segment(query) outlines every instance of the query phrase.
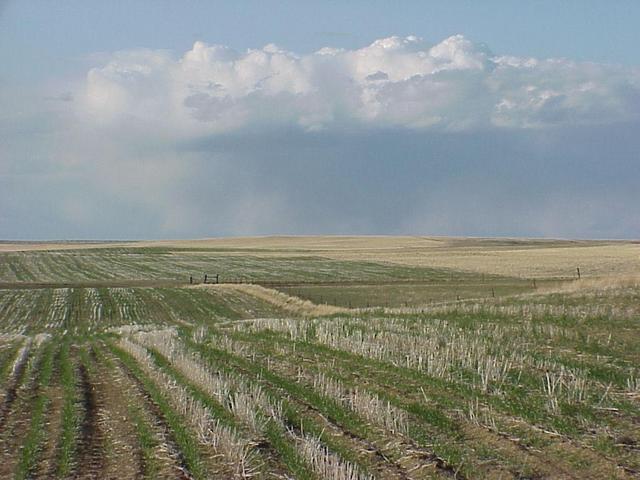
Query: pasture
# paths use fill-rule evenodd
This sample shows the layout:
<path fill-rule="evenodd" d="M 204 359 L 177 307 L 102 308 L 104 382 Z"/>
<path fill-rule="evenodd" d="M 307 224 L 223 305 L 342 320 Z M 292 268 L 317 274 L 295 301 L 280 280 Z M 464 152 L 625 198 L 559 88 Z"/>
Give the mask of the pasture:
<path fill-rule="evenodd" d="M 95 243 L 0 243 L 0 478 L 252 478 L 345 479 L 629 479 L 640 475 L 640 246 L 634 242 L 458 239 L 410 237 L 268 237 L 182 241 Z"/>

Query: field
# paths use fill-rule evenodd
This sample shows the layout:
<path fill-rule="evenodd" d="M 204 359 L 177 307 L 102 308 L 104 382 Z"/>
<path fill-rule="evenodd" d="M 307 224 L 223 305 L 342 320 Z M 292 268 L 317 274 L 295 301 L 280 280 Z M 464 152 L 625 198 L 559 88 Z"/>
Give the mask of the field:
<path fill-rule="evenodd" d="M 183 241 L 91 243 L 0 243 L 0 478 L 170 478 L 427 479 L 627 479 L 640 477 L 640 245 L 634 242 L 464 239 L 405 237 L 269 237 Z"/>

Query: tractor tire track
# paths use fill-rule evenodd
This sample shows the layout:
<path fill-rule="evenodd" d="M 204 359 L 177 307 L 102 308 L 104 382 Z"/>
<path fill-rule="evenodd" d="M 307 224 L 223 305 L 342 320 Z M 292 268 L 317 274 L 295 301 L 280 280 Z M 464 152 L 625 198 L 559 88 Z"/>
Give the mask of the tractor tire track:
<path fill-rule="evenodd" d="M 46 437 L 47 441 L 43 447 L 42 454 L 42 458 L 38 466 L 38 471 L 34 474 L 34 478 L 40 478 L 44 479 L 55 478 L 56 476 L 58 446 L 57 441 L 60 437 L 62 421 L 61 414 L 64 394 L 60 385 L 56 385 L 49 387 L 49 397 L 51 400 L 48 411 L 48 418 L 45 426 L 47 431 Z"/>
<path fill-rule="evenodd" d="M 78 368 L 79 387 L 81 394 L 81 400 L 84 413 L 83 421 L 80 426 L 80 435 L 77 456 L 77 462 L 78 468 L 74 478 L 79 479 L 99 479 L 103 478 L 105 450 L 104 445 L 105 441 L 104 432 L 98 420 L 99 401 L 97 397 L 95 385 L 91 383 L 86 365 L 81 363 Z"/>

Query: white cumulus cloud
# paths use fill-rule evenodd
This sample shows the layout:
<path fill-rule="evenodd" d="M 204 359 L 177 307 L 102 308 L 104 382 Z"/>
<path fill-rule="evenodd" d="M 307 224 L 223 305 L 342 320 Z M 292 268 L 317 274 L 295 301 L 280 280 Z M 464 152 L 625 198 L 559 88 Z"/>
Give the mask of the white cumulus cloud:
<path fill-rule="evenodd" d="M 142 50 L 115 53 L 106 64 L 88 72 L 80 109 L 95 122 L 116 125 L 126 121 L 180 137 L 187 137 L 263 127 L 296 126 L 309 130 L 339 128 L 343 126 L 455 130 L 497 127 L 527 128 L 604 123 L 633 119 L 640 115 L 640 73 L 638 69 L 558 59 L 536 59 L 494 55 L 486 46 L 474 43 L 458 34 L 430 47 L 415 36 L 383 38 L 357 50 L 325 48 L 310 54 L 298 55 L 271 44 L 241 53 L 220 45 L 208 45 L 199 41 L 178 59 L 164 51 Z"/>

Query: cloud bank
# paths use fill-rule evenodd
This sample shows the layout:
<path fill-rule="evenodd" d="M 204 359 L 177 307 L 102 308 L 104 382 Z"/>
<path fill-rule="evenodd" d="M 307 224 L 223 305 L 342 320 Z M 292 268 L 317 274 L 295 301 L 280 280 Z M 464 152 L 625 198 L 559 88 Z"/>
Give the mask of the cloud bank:
<path fill-rule="evenodd" d="M 551 126 L 601 124 L 637 118 L 640 107 L 640 70 L 559 59 L 543 60 L 494 55 L 488 48 L 457 34 L 431 47 L 415 36 L 384 38 L 358 50 L 327 48 L 305 55 L 298 55 L 271 45 L 241 53 L 224 46 L 196 42 L 191 49 L 175 60 L 168 52 L 143 50 L 116 53 L 106 64 L 89 72 L 81 108 L 97 121 L 108 123 L 136 122 L 180 137 L 233 132 L 244 129 L 294 127 L 309 131 L 349 128 L 401 128 L 422 130 L 461 131 L 492 128 L 542 128 Z"/>
<path fill-rule="evenodd" d="M 516 58 L 492 53 L 488 48 L 457 35 L 431 46 L 413 36 L 384 38 L 358 50 L 327 48 L 302 56 L 271 45 L 240 53 L 227 47 L 196 42 L 185 54 L 140 49 L 106 54 L 82 77 L 49 83 L 40 90 L 16 92 L 0 86 L 0 98 L 7 107 L 0 112 L 0 238 L 153 238 L 286 233 L 484 235 L 575 237 L 640 237 L 640 190 L 636 187 L 640 174 L 640 69 L 559 59 Z"/>

